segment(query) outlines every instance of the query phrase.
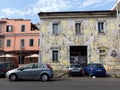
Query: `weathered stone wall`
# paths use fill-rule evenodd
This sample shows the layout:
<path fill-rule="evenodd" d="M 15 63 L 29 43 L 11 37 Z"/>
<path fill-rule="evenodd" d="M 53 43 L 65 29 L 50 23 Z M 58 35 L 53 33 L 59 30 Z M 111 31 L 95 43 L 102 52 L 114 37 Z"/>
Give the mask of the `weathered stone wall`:
<path fill-rule="evenodd" d="M 41 46 L 42 58 L 43 62 L 48 63 L 50 63 L 54 68 L 55 69 L 65 69 L 69 64 L 69 59 L 70 59 L 69 55 L 70 51 L 69 50 L 69 46 L 75 45 L 88 46 L 88 51 L 87 49 L 88 56 L 87 54 L 88 63 L 93 62 L 99 62 L 103 64 L 108 67 L 114 65 L 118 63 L 118 32 L 116 26 L 116 18 L 114 17 L 99 18 L 101 17 L 97 18 L 81 18 L 63 19 L 41 19 L 41 40 Z M 51 48 L 55 45 L 59 47 L 59 62 L 55 63 L 52 62 L 52 56 Z M 59 26 L 60 31 L 59 35 L 56 36 L 52 35 L 52 23 L 55 22 L 59 22 L 60 28 Z M 105 21 L 105 32 L 100 34 L 98 33 L 97 24 L 99 20 Z M 81 34 L 76 36 L 75 33 L 75 22 L 78 21 L 82 22 L 82 32 Z M 104 55 L 101 55 L 103 59 L 104 60 L 100 60 L 100 55 L 99 50 L 101 50 L 101 49 L 106 51 Z M 115 50 L 117 54 L 117 56 L 111 56 L 111 54 L 113 50 Z"/>

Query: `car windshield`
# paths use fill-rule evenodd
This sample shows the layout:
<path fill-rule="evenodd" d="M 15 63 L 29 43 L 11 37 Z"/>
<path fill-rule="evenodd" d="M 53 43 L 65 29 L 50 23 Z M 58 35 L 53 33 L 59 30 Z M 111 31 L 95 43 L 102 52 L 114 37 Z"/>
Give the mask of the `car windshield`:
<path fill-rule="evenodd" d="M 80 68 L 80 65 L 72 65 L 69 67 L 74 68 Z"/>
<path fill-rule="evenodd" d="M 103 68 L 103 65 L 99 64 L 93 64 L 92 67 L 97 68 Z"/>

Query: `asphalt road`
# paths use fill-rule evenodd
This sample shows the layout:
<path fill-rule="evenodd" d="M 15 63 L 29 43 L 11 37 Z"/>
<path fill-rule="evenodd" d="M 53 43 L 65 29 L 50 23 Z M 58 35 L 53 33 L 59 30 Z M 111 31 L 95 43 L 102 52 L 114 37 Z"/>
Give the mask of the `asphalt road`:
<path fill-rule="evenodd" d="M 4 78 L 0 78 L 0 90 L 120 90 L 120 79 L 116 78 L 118 79 L 112 78 L 98 78 L 82 77 L 70 77 L 65 78 L 57 78 L 47 82 L 37 81 L 28 80 L 22 81 L 18 81 L 12 82 Z"/>

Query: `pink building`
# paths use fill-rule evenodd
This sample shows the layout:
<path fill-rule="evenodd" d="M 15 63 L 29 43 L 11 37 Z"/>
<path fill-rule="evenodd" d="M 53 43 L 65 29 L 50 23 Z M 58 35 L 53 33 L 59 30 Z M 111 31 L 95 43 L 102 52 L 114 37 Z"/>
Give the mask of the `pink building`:
<path fill-rule="evenodd" d="M 29 58 L 25 57 L 33 54 L 38 54 L 39 52 L 39 40 L 40 42 L 39 37 L 40 37 L 39 34 L 39 29 L 33 24 L 32 24 L 30 20 L 18 19 L 14 19 L 2 18 L 0 21 L 0 52 L 1 56 L 4 52 L 4 54 L 8 54 L 13 55 L 12 60 L 11 62 L 16 65 L 32 62 L 37 62 L 37 59 L 34 58 L 34 61 L 33 58 Z M 4 57 L 4 61 L 6 61 L 5 59 L 8 57 Z M 10 62 L 10 57 L 9 60 Z"/>

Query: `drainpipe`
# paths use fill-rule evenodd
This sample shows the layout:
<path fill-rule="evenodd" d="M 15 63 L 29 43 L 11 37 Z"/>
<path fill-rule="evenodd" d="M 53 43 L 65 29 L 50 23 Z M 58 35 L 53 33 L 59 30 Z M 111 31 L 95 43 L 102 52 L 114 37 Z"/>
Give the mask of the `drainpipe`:
<path fill-rule="evenodd" d="M 39 51 L 38 63 L 42 63 L 42 49 L 41 51 L 42 43 L 42 37 L 41 26 L 40 29 L 39 36 L 40 40 Z"/>
<path fill-rule="evenodd" d="M 118 59 L 120 58 L 119 54 L 120 56 L 119 51 L 119 13 L 118 6 L 119 0 L 116 0 L 117 5 L 116 3 L 116 9 L 117 21 L 117 27 L 118 37 L 117 35 L 118 39 Z"/>

